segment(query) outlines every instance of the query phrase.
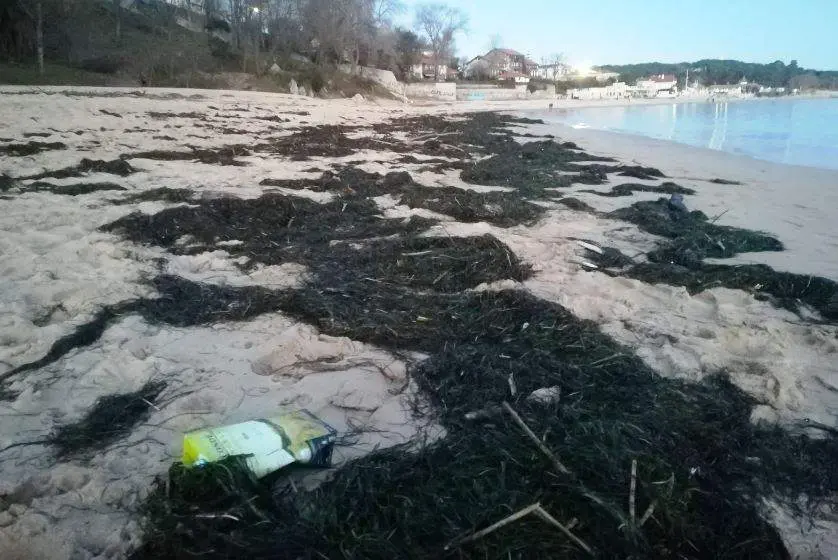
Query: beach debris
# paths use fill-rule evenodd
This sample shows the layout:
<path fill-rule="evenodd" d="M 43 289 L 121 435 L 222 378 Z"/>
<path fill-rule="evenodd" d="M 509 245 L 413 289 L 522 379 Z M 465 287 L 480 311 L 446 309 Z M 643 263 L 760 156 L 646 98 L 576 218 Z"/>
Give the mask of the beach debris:
<path fill-rule="evenodd" d="M 531 392 L 524 400 L 529 403 L 543 405 L 555 403 L 559 401 L 561 396 L 561 386 L 553 386 L 538 389 Z M 464 414 L 464 419 L 468 421 L 480 421 L 489 419 L 503 412 L 503 406 L 492 405 L 478 410 L 468 412 Z M 509 376 L 508 380 L 513 379 Z"/>
<path fill-rule="evenodd" d="M 517 511 L 493 524 L 488 527 L 458 540 L 453 541 L 445 546 L 445 550 L 449 550 L 456 546 L 460 546 L 469 542 L 475 541 L 501 528 L 530 514 L 540 507 L 540 503 L 534 503 Z"/>
<path fill-rule="evenodd" d="M 570 524 L 577 520 L 574 518 L 566 525 L 562 524 L 552 516 L 537 502 L 511 514 L 486 528 L 454 541 L 445 546 L 446 551 L 465 544 L 476 541 L 514 522 L 534 513 L 540 518 L 558 529 L 583 550 L 590 555 L 594 555 L 593 549 L 582 540 L 570 531 Z"/>
<path fill-rule="evenodd" d="M 506 412 L 510 415 L 513 420 L 521 429 L 533 442 L 538 448 L 551 462 L 558 473 L 565 474 L 571 474 L 570 470 L 566 467 L 546 445 L 535 434 L 512 407 L 508 402 L 503 402 L 502 406 Z"/>
<path fill-rule="evenodd" d="M 561 387 L 557 385 L 550 387 L 546 387 L 535 390 L 528 395 L 526 399 L 529 402 L 540 404 L 551 404 L 559 401 L 561 396 Z"/>
<path fill-rule="evenodd" d="M 514 377 L 514 373 L 510 373 L 507 379 L 510 391 L 510 394 L 513 399 L 517 396 L 517 388 Z"/>
<path fill-rule="evenodd" d="M 588 257 L 592 263 L 599 267 L 606 268 L 622 268 L 634 263 L 634 260 L 617 249 L 612 247 L 601 247 L 588 240 L 576 240 L 578 244 L 588 251 Z"/>
<path fill-rule="evenodd" d="M 588 261 L 579 259 L 575 259 L 571 258 L 570 262 L 577 264 L 583 267 L 591 270 L 595 270 L 599 268 L 598 267 L 597 265 Z"/>
<path fill-rule="evenodd" d="M 188 467 L 198 467 L 236 456 L 244 456 L 247 467 L 256 477 L 260 478 L 293 463 L 299 463 L 311 466 L 326 467 L 330 465 L 337 431 L 305 409 L 266 419 L 258 419 L 237 424 L 188 432 L 184 437 L 182 463 Z"/>
<path fill-rule="evenodd" d="M 633 458 L 631 466 L 630 492 L 629 495 L 629 504 L 628 509 L 630 521 L 633 525 L 636 521 L 636 499 L 637 477 L 637 460 Z"/>
<path fill-rule="evenodd" d="M 592 251 L 601 255 L 603 254 L 603 249 L 598 246 L 586 241 L 582 240 L 576 240 L 577 244 L 586 249 Z"/>

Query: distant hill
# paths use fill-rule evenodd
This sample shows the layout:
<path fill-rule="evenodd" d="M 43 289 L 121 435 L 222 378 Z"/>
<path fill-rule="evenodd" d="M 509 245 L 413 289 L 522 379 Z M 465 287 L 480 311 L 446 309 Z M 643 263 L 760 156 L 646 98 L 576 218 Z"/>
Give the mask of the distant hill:
<path fill-rule="evenodd" d="M 602 65 L 600 69 L 619 73 L 622 81 L 631 82 L 649 75 L 665 73 L 676 74 L 680 85 L 683 86 L 688 68 L 691 84 L 696 78 L 703 84 L 730 84 L 739 82 L 743 77 L 751 82 L 773 87 L 788 87 L 806 89 L 838 89 L 838 71 L 824 71 L 801 68 L 794 59 L 787 65 L 779 60 L 768 64 L 750 63 L 734 60 L 705 59 L 693 62 L 669 63 L 654 62 L 622 65 Z"/>

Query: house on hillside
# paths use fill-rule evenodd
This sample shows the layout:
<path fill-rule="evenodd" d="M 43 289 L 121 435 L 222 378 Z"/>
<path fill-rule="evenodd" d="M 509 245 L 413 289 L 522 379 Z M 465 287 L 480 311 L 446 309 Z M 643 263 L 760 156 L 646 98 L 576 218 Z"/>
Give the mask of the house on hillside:
<path fill-rule="evenodd" d="M 527 76 L 531 75 L 536 69 L 538 65 L 523 54 L 511 49 L 492 49 L 484 55 L 476 57 L 467 62 L 464 67 L 464 76 L 471 79 L 497 79 L 502 73 L 515 72 Z"/>
<path fill-rule="evenodd" d="M 451 77 L 451 69 L 446 64 L 435 61 L 432 51 L 423 51 L 418 59 L 411 68 L 411 78 L 418 80 L 434 80 L 438 77 L 443 81 Z M 456 70 L 453 70 L 453 77 L 456 77 Z"/>

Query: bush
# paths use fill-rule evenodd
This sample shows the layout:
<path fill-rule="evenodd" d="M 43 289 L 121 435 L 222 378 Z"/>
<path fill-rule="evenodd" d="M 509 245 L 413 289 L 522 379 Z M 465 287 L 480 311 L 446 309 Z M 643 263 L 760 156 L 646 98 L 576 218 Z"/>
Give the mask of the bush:
<path fill-rule="evenodd" d="M 323 89 L 325 85 L 325 81 L 322 74 L 319 70 L 315 70 L 311 75 L 310 84 L 311 88 L 314 93 L 319 93 Z"/>
<path fill-rule="evenodd" d="M 208 39 L 210 54 L 217 59 L 226 62 L 240 62 L 240 55 L 236 53 L 228 42 L 211 35 Z"/>
<path fill-rule="evenodd" d="M 116 74 L 123 65 L 123 61 L 119 57 L 106 55 L 104 56 L 94 57 L 80 61 L 77 65 L 77 67 L 83 70 L 104 74 Z"/>

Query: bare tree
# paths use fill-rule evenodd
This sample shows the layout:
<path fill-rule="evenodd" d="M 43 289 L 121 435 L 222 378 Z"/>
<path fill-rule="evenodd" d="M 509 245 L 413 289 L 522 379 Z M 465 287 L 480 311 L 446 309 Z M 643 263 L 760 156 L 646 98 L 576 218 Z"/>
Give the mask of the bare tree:
<path fill-rule="evenodd" d="M 406 8 L 405 4 L 399 0 L 370 0 L 371 6 L 371 11 L 375 25 L 379 27 L 391 27 L 393 17 L 403 13 Z"/>
<path fill-rule="evenodd" d="M 565 55 L 562 53 L 553 53 L 547 56 L 547 63 L 550 67 L 548 76 L 553 81 L 558 81 L 562 74 L 561 67 L 565 62 Z"/>
<path fill-rule="evenodd" d="M 18 4 L 23 11 L 35 24 L 35 35 L 37 58 L 39 74 L 44 75 L 44 47 L 43 24 L 43 5 L 42 0 L 36 0 L 34 3 L 34 13 L 31 9 L 31 3 L 24 0 L 19 0 Z"/>
<path fill-rule="evenodd" d="M 242 48 L 242 33 L 248 14 L 248 0 L 229 0 L 230 20 L 233 44 L 237 48 Z"/>
<path fill-rule="evenodd" d="M 416 26 L 424 36 L 431 48 L 435 69 L 435 79 L 439 82 L 439 73 L 440 63 L 446 61 L 452 53 L 454 40 L 457 33 L 465 30 L 467 23 L 467 17 L 462 11 L 442 4 L 431 3 L 418 5 L 416 9 Z"/>
<path fill-rule="evenodd" d="M 126 3 L 125 0 L 112 0 L 113 7 L 115 20 L 115 37 L 118 42 L 122 40 L 122 27 L 124 4 Z M 132 4 L 134 2 L 128 2 L 128 5 Z"/>

